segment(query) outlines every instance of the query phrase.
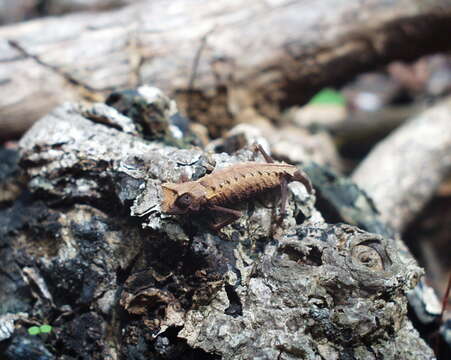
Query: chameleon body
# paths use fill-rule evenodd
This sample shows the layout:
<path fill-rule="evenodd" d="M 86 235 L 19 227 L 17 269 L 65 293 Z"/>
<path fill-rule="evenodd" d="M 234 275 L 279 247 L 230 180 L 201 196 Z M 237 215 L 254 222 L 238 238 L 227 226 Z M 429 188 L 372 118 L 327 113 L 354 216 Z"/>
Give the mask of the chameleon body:
<path fill-rule="evenodd" d="M 213 205 L 220 206 L 236 203 L 248 199 L 261 192 L 281 186 L 282 180 L 291 181 L 300 181 L 306 186 L 308 191 L 311 192 L 311 187 L 310 183 L 307 179 L 295 166 L 287 164 L 249 162 L 231 166 L 214 172 L 195 181 L 190 181 L 178 184 L 172 183 L 166 183 L 162 184 L 164 199 L 162 205 L 163 212 L 170 214 L 184 214 L 190 211 L 198 211 L 209 207 Z M 189 206 L 184 206 L 183 200 L 180 204 L 177 200 L 183 196 L 191 199 Z"/>
<path fill-rule="evenodd" d="M 257 146 L 268 163 L 249 162 L 233 165 L 229 167 L 215 171 L 197 180 L 180 183 L 166 183 L 162 184 L 164 198 L 161 206 L 162 212 L 170 214 L 183 214 L 206 210 L 221 212 L 229 215 L 229 219 L 218 224 L 213 224 L 213 229 L 218 229 L 232 222 L 242 215 L 239 211 L 225 207 L 231 204 L 250 199 L 257 194 L 277 187 L 281 188 L 282 197 L 281 214 L 284 215 L 287 196 L 287 182 L 298 181 L 304 184 L 310 194 L 313 190 L 308 177 L 299 170 L 296 166 L 282 163 L 274 163 L 271 157 L 265 153 L 261 147 Z"/>

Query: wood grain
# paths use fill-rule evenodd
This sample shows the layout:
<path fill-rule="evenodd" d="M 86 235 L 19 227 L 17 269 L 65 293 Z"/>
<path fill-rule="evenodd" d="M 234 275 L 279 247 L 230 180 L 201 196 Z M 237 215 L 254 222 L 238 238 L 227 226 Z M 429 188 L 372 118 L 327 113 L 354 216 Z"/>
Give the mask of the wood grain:
<path fill-rule="evenodd" d="M 139 2 L 120 9 L 98 13 L 82 13 L 21 23 L 0 28 L 0 136 L 4 137 L 21 131 L 57 104 L 69 100 L 100 100 L 111 90 L 133 87 L 142 83 L 149 83 L 174 96 L 185 113 L 208 125 L 213 135 L 228 127 L 242 110 L 252 105 L 266 116 L 277 118 L 281 106 L 302 102 L 322 86 L 348 79 L 354 74 L 395 59 L 411 59 L 423 54 L 448 47 L 451 28 L 451 5 L 449 0 L 401 0 L 397 1 L 367 0 L 356 2 L 345 0 L 294 0 L 251 1 L 246 3 L 236 0 L 198 1 L 193 0 L 155 0 Z"/>

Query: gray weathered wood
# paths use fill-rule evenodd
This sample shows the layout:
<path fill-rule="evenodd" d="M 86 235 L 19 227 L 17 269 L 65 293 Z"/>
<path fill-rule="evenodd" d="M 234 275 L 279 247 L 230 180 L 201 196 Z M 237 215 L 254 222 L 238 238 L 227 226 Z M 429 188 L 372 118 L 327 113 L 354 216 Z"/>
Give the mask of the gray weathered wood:
<path fill-rule="evenodd" d="M 48 0 L 44 1 L 38 0 L 2 0 L 0 3 L 0 25 L 8 24 L 17 22 L 46 15 L 56 15 L 76 11 L 96 11 L 114 8 L 130 3 L 137 0 Z"/>
<path fill-rule="evenodd" d="M 451 97 L 448 98 L 413 118 L 395 131 L 378 145 L 365 159 L 355 171 L 352 177 L 355 182 L 368 192 L 373 199 L 384 221 L 390 225 L 395 231 L 402 232 L 409 223 L 417 215 L 434 193 L 445 177 L 451 170 Z"/>
<path fill-rule="evenodd" d="M 4 124 L 16 124 L 15 132 L 19 132 L 56 105 L 66 100 L 102 98 L 110 89 L 132 87 L 140 83 L 150 83 L 161 88 L 170 95 L 176 95 L 180 107 L 203 122 L 215 123 L 214 131 L 229 126 L 235 115 L 251 104 L 268 116 L 277 116 L 279 104 L 300 102 L 326 83 L 330 83 L 391 59 L 410 58 L 448 46 L 448 35 L 451 30 L 451 4 L 449 0 L 407 0 L 393 1 L 367 0 L 356 2 L 345 0 L 308 1 L 304 0 L 256 1 L 248 2 L 224 0 L 212 1 L 178 0 L 172 1 L 155 0 L 141 2 L 116 10 L 100 13 L 82 13 L 12 25 L 0 28 L 0 136 L 9 135 Z"/>

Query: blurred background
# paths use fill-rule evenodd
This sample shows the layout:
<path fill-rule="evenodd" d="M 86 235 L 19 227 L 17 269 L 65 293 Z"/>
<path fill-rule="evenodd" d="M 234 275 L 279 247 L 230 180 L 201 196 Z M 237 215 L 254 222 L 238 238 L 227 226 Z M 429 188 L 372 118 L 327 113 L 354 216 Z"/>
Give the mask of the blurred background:
<path fill-rule="evenodd" d="M 451 1 L 439 0 L 359 1 L 336 0 L 312 1 L 217 1 L 47 0 L 0 0 L 0 137 L 2 152 L 17 148 L 17 139 L 35 122 L 63 101 L 102 102 L 113 91 L 131 89 L 147 84 L 160 88 L 175 100 L 190 129 L 199 140 L 198 145 L 212 150 L 233 152 L 253 139 L 264 138 L 277 159 L 295 163 L 316 163 L 330 170 L 335 176 L 351 178 L 373 198 L 383 221 L 399 235 L 426 271 L 424 287 L 434 289 L 435 297 L 422 296 L 423 306 L 436 309 L 423 317 L 412 308 L 412 318 L 426 340 L 436 348 L 439 323 L 451 322 L 449 312 L 439 319 L 451 269 Z M 442 331 L 438 358 L 449 358 L 449 347 L 443 338 L 451 339 L 450 325 Z M 0 196 L 0 206 L 6 207 L 12 199 Z M 331 214 L 328 222 L 337 219 Z"/>

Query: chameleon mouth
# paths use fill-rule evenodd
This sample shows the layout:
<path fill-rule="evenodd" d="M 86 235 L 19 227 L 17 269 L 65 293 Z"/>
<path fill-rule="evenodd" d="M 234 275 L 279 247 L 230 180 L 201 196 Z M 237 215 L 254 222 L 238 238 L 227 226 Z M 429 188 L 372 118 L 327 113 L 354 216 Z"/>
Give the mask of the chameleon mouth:
<path fill-rule="evenodd" d="M 175 202 L 177 198 L 177 192 L 170 188 L 170 184 L 164 184 L 162 185 L 163 195 L 163 200 L 161 206 L 161 210 L 165 213 L 171 214 L 175 213 L 173 211 L 178 209 L 175 205 Z"/>
<path fill-rule="evenodd" d="M 171 215 L 175 215 L 184 214 L 188 212 L 188 208 L 183 209 L 176 205 L 176 202 L 179 196 L 178 192 L 172 187 L 178 184 L 166 183 L 162 184 L 163 196 L 163 200 L 161 204 L 161 210 L 165 213 Z"/>

